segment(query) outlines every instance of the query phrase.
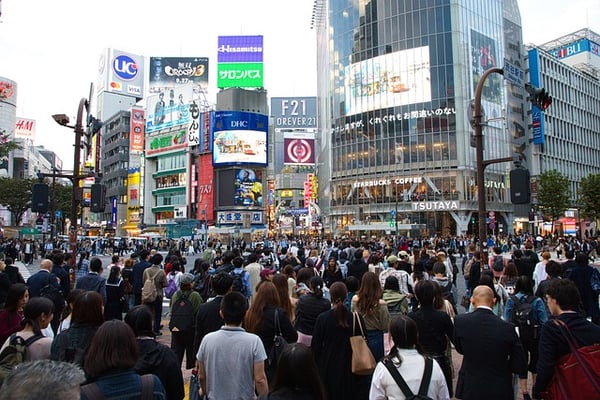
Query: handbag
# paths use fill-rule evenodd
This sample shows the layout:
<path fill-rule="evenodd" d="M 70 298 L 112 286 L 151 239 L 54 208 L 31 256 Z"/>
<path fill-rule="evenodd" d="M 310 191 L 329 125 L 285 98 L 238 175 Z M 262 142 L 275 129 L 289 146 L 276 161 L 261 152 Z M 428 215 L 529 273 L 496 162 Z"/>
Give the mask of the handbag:
<path fill-rule="evenodd" d="M 542 395 L 545 400 L 560 400 L 577 399 L 596 400 L 600 399 L 600 344 L 594 344 L 589 346 L 579 347 L 568 327 L 563 321 L 556 319 L 552 322 L 559 327 L 562 334 L 571 349 L 571 353 L 560 358 L 555 369 L 555 373 L 545 391 Z"/>
<path fill-rule="evenodd" d="M 283 351 L 288 345 L 288 343 L 285 339 L 282 334 L 279 318 L 279 314 L 277 309 L 275 309 L 274 321 L 275 325 L 275 332 L 272 346 L 269 352 L 268 357 L 266 361 L 265 370 L 267 376 L 267 380 L 271 382 L 275 376 L 276 370 L 277 372 L 278 361 Z"/>
<path fill-rule="evenodd" d="M 194 369 L 190 378 L 189 385 L 189 400 L 201 400 L 202 396 L 200 394 L 200 385 L 197 374 L 197 370 L 195 369 Z"/>
<path fill-rule="evenodd" d="M 358 375 L 368 375 L 372 374 L 376 366 L 376 361 L 371 351 L 368 346 L 361 322 L 357 312 L 353 312 L 353 321 L 352 336 L 350 338 L 350 343 L 352 351 L 352 373 Z M 358 319 L 359 335 L 355 335 L 356 331 L 356 322 Z"/>
<path fill-rule="evenodd" d="M 461 300 L 461 304 L 463 307 L 468 309 L 470 306 L 470 296 L 466 295 L 463 295 Z"/>

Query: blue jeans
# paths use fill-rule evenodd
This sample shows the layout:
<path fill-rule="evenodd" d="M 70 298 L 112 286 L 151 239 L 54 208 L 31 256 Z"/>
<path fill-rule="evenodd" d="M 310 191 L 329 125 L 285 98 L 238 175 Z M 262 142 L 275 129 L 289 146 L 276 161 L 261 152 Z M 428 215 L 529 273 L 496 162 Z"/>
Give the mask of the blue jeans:
<path fill-rule="evenodd" d="M 367 330 L 366 334 L 368 345 L 376 361 L 380 361 L 384 356 L 384 348 L 383 331 L 377 330 Z"/>

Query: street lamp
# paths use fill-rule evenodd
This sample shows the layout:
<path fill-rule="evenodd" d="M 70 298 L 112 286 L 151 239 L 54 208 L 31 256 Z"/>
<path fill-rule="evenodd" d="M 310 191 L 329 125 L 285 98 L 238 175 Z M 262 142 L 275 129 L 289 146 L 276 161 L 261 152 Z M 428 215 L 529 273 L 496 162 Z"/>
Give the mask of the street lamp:
<path fill-rule="evenodd" d="M 74 129 L 75 135 L 75 144 L 73 164 L 73 174 L 71 178 L 73 190 L 72 195 L 71 212 L 70 216 L 71 220 L 71 234 L 69 240 L 74 251 L 77 237 L 77 222 L 78 208 L 81 195 L 79 186 L 82 176 L 80 175 L 81 155 L 81 141 L 82 137 L 85 133 L 83 124 L 84 120 L 83 115 L 85 110 L 87 111 L 89 104 L 87 99 L 82 98 L 79 103 L 75 125 L 69 125 L 69 117 L 64 114 L 56 114 L 52 116 L 57 123 L 62 126 Z"/>

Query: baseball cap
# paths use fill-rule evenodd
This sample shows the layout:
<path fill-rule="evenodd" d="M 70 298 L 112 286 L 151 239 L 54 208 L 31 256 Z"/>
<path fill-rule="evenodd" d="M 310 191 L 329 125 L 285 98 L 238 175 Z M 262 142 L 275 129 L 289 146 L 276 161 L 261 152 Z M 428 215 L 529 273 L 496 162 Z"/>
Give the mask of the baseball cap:
<path fill-rule="evenodd" d="M 387 262 L 390 263 L 396 263 L 398 261 L 398 257 L 394 255 L 390 255 L 387 259 Z"/>
<path fill-rule="evenodd" d="M 262 270 L 261 270 L 260 274 L 260 278 L 265 279 L 266 279 L 268 275 L 272 275 L 276 272 L 275 271 L 271 269 L 266 268 Z"/>
<path fill-rule="evenodd" d="M 194 281 L 194 277 L 193 275 L 189 273 L 184 273 L 180 279 L 180 285 L 186 285 L 190 284 Z"/>
<path fill-rule="evenodd" d="M 405 251 L 405 250 L 401 250 L 399 253 L 400 257 L 406 257 L 410 255 Z"/>

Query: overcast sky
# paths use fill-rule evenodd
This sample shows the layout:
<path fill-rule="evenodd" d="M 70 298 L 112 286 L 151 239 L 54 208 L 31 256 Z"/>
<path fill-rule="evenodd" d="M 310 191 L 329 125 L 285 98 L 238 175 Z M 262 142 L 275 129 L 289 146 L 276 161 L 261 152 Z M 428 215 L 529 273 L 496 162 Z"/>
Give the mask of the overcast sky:
<path fill-rule="evenodd" d="M 209 87 L 214 87 L 216 80 L 216 51 L 217 35 L 264 35 L 264 65 L 265 85 L 270 96 L 316 96 L 316 72 L 315 31 L 310 29 L 313 0 L 229 0 L 207 1 L 172 0 L 168 2 L 156 0 L 0 0 L 2 7 L 0 30 L 0 76 L 15 80 L 18 85 L 17 116 L 36 120 L 37 125 L 35 142 L 57 152 L 66 170 L 72 168 L 72 154 L 73 132 L 54 123 L 50 115 L 63 113 L 74 117 L 80 98 L 88 96 L 90 83 L 95 81 L 100 51 L 108 47 L 146 56 L 187 56 L 210 57 Z M 543 43 L 585 27 L 600 33 L 600 0 L 519 0 L 524 33 L 524 43 Z M 214 103 L 214 88 L 208 99 Z"/>

